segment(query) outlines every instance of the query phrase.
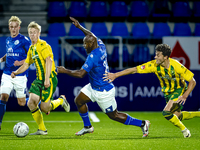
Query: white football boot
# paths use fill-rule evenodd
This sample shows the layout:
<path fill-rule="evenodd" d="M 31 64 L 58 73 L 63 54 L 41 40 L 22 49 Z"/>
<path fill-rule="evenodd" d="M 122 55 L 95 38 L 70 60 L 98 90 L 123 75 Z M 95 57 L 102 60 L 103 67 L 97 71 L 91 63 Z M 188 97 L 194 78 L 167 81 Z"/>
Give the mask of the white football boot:
<path fill-rule="evenodd" d="M 190 132 L 187 128 L 182 131 L 184 138 L 187 138 L 191 137 L 191 133 Z"/>
<path fill-rule="evenodd" d="M 145 125 L 142 127 L 141 127 L 143 134 L 142 138 L 143 137 L 148 137 L 149 133 L 149 128 L 151 123 L 149 122 L 151 121 L 145 120 Z"/>
<path fill-rule="evenodd" d="M 93 126 L 89 128 L 85 128 L 85 127 L 81 130 L 78 132 L 74 134 L 78 136 L 79 136 L 83 135 L 87 133 L 93 133 L 94 131 L 94 130 Z"/>

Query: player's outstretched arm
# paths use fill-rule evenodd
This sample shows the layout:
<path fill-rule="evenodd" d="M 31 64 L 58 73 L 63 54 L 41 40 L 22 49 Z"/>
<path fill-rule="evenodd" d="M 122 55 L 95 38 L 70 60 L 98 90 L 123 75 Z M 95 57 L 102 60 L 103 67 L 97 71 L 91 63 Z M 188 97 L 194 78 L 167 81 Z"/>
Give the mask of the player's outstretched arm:
<path fill-rule="evenodd" d="M 137 68 L 135 67 L 131 68 L 129 68 L 119 72 L 114 73 L 110 73 L 106 72 L 104 75 L 103 79 L 105 80 L 103 81 L 108 81 L 109 79 L 109 83 L 112 82 L 117 78 L 121 76 L 123 76 L 131 74 L 137 73 Z"/>
<path fill-rule="evenodd" d="M 87 73 L 82 67 L 80 70 L 71 70 L 64 68 L 66 67 L 61 66 L 57 66 L 58 73 L 63 73 L 73 77 L 79 78 L 83 78 Z"/>
<path fill-rule="evenodd" d="M 85 36 L 88 35 L 95 35 L 90 31 L 88 30 L 81 25 L 80 25 L 79 21 L 72 17 L 69 18 L 71 19 L 73 24 L 82 31 L 85 35 Z"/>
<path fill-rule="evenodd" d="M 6 61 L 6 54 L 1 58 L 0 59 L 0 63 Z"/>
<path fill-rule="evenodd" d="M 24 72 L 29 68 L 29 64 L 28 63 L 24 63 L 21 67 L 16 70 L 17 71 L 12 72 L 11 77 L 14 78 L 15 76 Z"/>

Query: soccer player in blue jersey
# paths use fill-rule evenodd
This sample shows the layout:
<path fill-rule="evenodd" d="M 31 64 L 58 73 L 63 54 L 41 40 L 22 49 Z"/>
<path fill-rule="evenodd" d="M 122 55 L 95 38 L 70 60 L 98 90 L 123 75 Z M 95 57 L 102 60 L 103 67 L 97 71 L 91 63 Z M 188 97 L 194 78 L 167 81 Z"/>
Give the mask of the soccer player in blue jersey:
<path fill-rule="evenodd" d="M 0 103 L 0 131 L 3 117 L 6 110 L 6 104 L 9 98 L 10 93 L 13 88 L 16 92 L 16 96 L 18 101 L 19 106 L 24 106 L 26 103 L 26 93 L 27 81 L 28 71 L 24 72 L 24 73 L 19 75 L 15 78 L 11 78 L 11 73 L 19 68 L 24 62 L 26 58 L 27 54 L 27 52 L 31 44 L 30 40 L 26 37 L 19 33 L 21 21 L 17 16 L 13 16 L 9 19 L 8 23 L 11 37 L 10 35 L 6 40 L 6 48 L 7 52 L 4 56 L 0 58 L 0 62 L 4 62 L 5 60 L 5 67 L 2 75 L 1 82 L 1 87 L 0 94 L 1 92 Z"/>
<path fill-rule="evenodd" d="M 73 77 L 82 78 L 88 73 L 90 83 L 83 87 L 78 95 L 75 99 L 75 103 L 78 109 L 79 113 L 82 118 L 84 125 L 83 129 L 76 133 L 76 135 L 80 136 L 87 133 L 91 133 L 95 130 L 91 124 L 88 114 L 88 110 L 87 103 L 92 101 L 92 103 L 96 101 L 104 113 L 106 113 L 109 118 L 113 120 L 117 121 L 126 125 L 132 125 L 136 126 L 141 127 L 143 133 L 143 137 L 147 137 L 149 133 L 149 129 L 150 123 L 148 120 L 139 120 L 130 116 L 125 113 L 118 112 L 117 108 L 117 104 L 115 98 L 115 88 L 113 84 L 107 81 L 103 81 L 103 75 L 105 72 L 109 72 L 109 69 L 107 61 L 107 57 L 106 48 L 103 42 L 98 38 L 91 32 L 80 25 L 78 21 L 74 18 L 70 17 L 74 25 L 82 31 L 85 35 L 83 41 L 83 45 L 86 50 L 88 54 L 86 61 L 80 70 L 69 70 L 62 66 L 57 67 L 58 69 L 58 73 L 64 73 Z"/>

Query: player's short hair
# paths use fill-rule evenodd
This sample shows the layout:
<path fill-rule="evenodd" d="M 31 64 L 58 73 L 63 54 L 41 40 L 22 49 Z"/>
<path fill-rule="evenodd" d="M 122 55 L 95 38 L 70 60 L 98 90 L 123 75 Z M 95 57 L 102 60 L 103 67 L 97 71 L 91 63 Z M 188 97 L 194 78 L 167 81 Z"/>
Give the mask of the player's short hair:
<path fill-rule="evenodd" d="M 15 16 L 11 16 L 11 17 L 8 22 L 8 26 L 10 23 L 11 22 L 18 22 L 19 26 L 20 26 L 22 22 L 19 18 L 20 17 Z"/>
<path fill-rule="evenodd" d="M 157 51 L 158 51 L 162 52 L 163 56 L 168 56 L 169 59 L 170 56 L 172 51 L 170 46 L 166 44 L 158 44 L 155 49 Z"/>
<path fill-rule="evenodd" d="M 41 26 L 37 23 L 34 21 L 33 21 L 28 25 L 28 29 L 31 28 L 39 29 L 38 30 L 40 33 L 41 31 Z"/>

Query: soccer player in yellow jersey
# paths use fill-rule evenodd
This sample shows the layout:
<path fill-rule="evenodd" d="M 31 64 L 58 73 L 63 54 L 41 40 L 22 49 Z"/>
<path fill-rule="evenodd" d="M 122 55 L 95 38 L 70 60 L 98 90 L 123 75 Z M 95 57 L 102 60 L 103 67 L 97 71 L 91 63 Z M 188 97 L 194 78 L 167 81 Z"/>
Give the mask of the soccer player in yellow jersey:
<path fill-rule="evenodd" d="M 110 80 L 109 82 L 115 81 L 114 80 L 119 77 L 130 74 L 141 73 L 139 74 L 146 73 L 155 73 L 158 78 L 167 103 L 162 113 L 164 117 L 168 120 L 174 125 L 181 129 L 182 133 L 185 138 L 192 136 L 191 135 L 190 131 L 184 126 L 184 124 L 180 121 L 190 119 L 196 117 L 200 117 L 200 113 L 199 111 L 193 112 L 184 111 L 180 112 L 187 98 L 195 86 L 196 82 L 194 78 L 194 74 L 184 66 L 177 61 L 177 60 L 170 58 L 169 59 L 171 52 L 171 48 L 166 44 L 158 44 L 155 49 L 156 51 L 155 60 L 150 61 L 141 65 L 131 68 L 115 73 L 106 73 L 104 78 L 105 82 L 106 80 Z M 188 87 L 187 85 L 185 81 L 185 80 L 189 82 Z"/>
<path fill-rule="evenodd" d="M 55 91 L 58 82 L 57 78 L 57 74 L 52 51 L 51 47 L 47 42 L 40 39 L 41 27 L 40 25 L 34 22 L 31 22 L 28 26 L 28 33 L 31 40 L 32 44 L 29 49 L 25 63 L 17 70 L 10 75 L 14 78 L 17 75 L 22 73 L 28 69 L 31 64 L 35 63 L 36 69 L 36 75 L 37 77 L 33 82 L 31 86 L 29 91 L 30 95 L 28 103 L 28 106 L 31 112 L 34 119 L 38 125 L 38 130 L 34 133 L 29 134 L 32 135 L 45 135 L 47 134 L 47 130 L 44 124 L 43 117 L 41 110 L 46 113 L 56 108 L 60 105 L 64 108 L 66 112 L 69 112 L 70 108 L 69 104 L 66 99 L 64 95 L 61 95 L 57 100 L 53 100 L 53 94 Z M 41 104 L 39 109 L 38 104 L 41 99 Z"/>

